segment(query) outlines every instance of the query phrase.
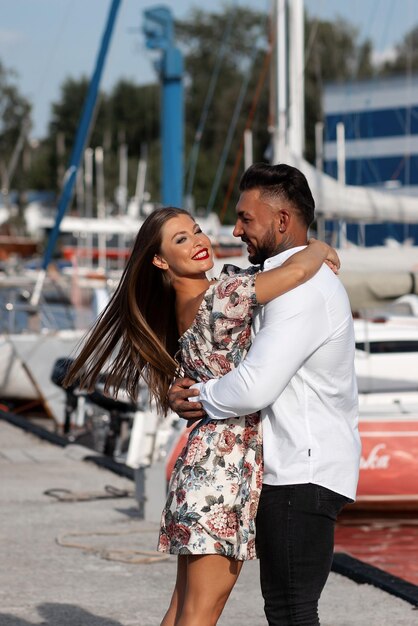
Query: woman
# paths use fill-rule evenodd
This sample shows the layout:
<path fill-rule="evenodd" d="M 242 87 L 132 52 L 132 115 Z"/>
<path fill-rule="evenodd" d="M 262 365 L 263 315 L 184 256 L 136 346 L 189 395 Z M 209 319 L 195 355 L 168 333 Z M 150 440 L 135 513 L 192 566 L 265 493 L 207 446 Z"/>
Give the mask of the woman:
<path fill-rule="evenodd" d="M 134 401 L 137 395 L 140 378 L 144 378 L 159 409 L 166 415 L 168 408 L 167 391 L 181 364 L 185 374 L 199 380 L 221 376 L 241 361 L 250 347 L 250 330 L 253 307 L 269 301 L 307 280 L 327 261 L 335 268 L 339 263 L 336 253 L 326 244 L 314 241 L 304 250 L 292 256 L 283 266 L 261 273 L 253 267 L 244 271 L 227 265 L 218 281 L 210 281 L 205 274 L 214 266 L 210 241 L 186 211 L 169 207 L 154 212 L 146 219 L 139 232 L 131 255 L 116 292 L 96 323 L 68 375 L 66 383 L 70 384 L 81 372 L 81 385 L 91 388 L 100 373 L 108 365 L 105 391 L 112 388 L 115 395 L 123 384 Z M 203 420 L 191 432 L 188 443 L 175 466 L 163 515 L 158 549 L 179 555 L 177 579 L 170 606 L 162 622 L 162 626 L 211 626 L 216 624 L 240 571 L 243 560 L 255 558 L 254 541 L 254 522 L 262 479 L 261 425 L 258 414 L 214 422 Z"/>

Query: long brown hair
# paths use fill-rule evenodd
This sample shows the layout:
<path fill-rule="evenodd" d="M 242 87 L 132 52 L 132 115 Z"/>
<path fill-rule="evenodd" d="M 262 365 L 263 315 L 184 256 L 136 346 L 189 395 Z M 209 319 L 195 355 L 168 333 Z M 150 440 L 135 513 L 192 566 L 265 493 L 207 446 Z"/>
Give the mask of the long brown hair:
<path fill-rule="evenodd" d="M 136 402 L 141 376 L 145 380 L 151 396 L 155 399 L 158 409 L 166 414 L 168 410 L 168 390 L 179 366 L 174 357 L 178 349 L 178 334 L 175 312 L 175 293 L 166 272 L 154 266 L 152 262 L 155 255 L 160 252 L 163 225 L 169 220 L 181 214 L 190 215 L 186 210 L 172 207 L 165 207 L 155 211 L 146 218 L 138 233 L 131 254 L 116 291 L 83 342 L 82 347 L 63 382 L 66 387 L 80 377 L 80 387 L 91 390 L 107 364 L 105 387 L 104 391 L 116 396 L 122 385 L 132 400 Z"/>

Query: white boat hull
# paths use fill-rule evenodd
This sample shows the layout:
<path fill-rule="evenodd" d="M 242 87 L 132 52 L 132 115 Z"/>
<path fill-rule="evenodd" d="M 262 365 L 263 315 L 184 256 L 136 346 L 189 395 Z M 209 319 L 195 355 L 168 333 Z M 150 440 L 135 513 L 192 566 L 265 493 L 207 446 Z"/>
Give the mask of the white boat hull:
<path fill-rule="evenodd" d="M 64 422 L 65 392 L 52 383 L 51 378 L 52 367 L 56 359 L 68 356 L 72 353 L 85 333 L 81 330 L 64 330 L 45 333 L 29 333 L 0 335 L 0 352 L 2 356 L 0 360 L 0 400 L 6 401 L 10 399 L 39 401 L 44 407 L 47 414 L 51 417 L 61 426 Z"/>

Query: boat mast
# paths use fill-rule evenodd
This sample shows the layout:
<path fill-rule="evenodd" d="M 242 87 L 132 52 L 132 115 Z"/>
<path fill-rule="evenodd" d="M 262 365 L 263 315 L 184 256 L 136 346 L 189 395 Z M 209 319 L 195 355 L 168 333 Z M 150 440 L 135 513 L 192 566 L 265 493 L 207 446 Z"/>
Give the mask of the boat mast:
<path fill-rule="evenodd" d="M 289 62 L 288 66 L 289 82 L 289 130 L 288 135 L 289 149 L 292 154 L 298 158 L 302 158 L 304 150 L 305 126 L 304 100 L 304 11 L 303 0 L 293 0 L 288 3 L 289 11 Z"/>
<path fill-rule="evenodd" d="M 36 305 L 39 300 L 47 268 L 51 260 L 59 233 L 61 222 L 71 200 L 78 169 L 82 158 L 85 146 L 89 136 L 104 66 L 121 0 L 112 0 L 105 29 L 102 38 L 94 72 L 92 76 L 80 120 L 73 149 L 65 176 L 63 189 L 60 197 L 55 224 L 50 235 L 44 257 L 40 274 L 31 299 L 31 304 Z"/>
<path fill-rule="evenodd" d="M 274 116 L 273 152 L 272 159 L 273 163 L 283 162 L 288 158 L 288 154 L 299 158 L 303 156 L 305 119 L 304 112 L 304 19 L 303 0 L 273 0 L 273 16 L 276 35 L 275 52 L 275 62 L 272 67 L 274 73 L 272 83 L 275 87 L 275 93 L 273 99 L 275 109 Z"/>
<path fill-rule="evenodd" d="M 287 113 L 288 93 L 287 88 L 288 84 L 287 77 L 287 23 L 286 14 L 287 0 L 274 0 L 274 10 L 273 12 L 276 30 L 276 49 L 275 62 L 273 66 L 275 69 L 275 76 L 273 80 L 273 85 L 275 85 L 275 113 L 275 126 L 273 138 L 273 163 L 278 163 L 286 159 L 287 143 L 287 132 L 288 120 Z"/>

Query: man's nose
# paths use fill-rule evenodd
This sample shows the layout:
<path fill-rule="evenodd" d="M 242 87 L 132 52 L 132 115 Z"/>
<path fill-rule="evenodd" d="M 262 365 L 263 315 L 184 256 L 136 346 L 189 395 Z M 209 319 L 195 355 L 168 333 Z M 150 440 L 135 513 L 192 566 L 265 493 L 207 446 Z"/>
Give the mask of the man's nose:
<path fill-rule="evenodd" d="M 233 236 L 235 237 L 239 237 L 243 234 L 243 230 L 239 223 L 237 222 L 234 227 L 233 232 Z"/>

